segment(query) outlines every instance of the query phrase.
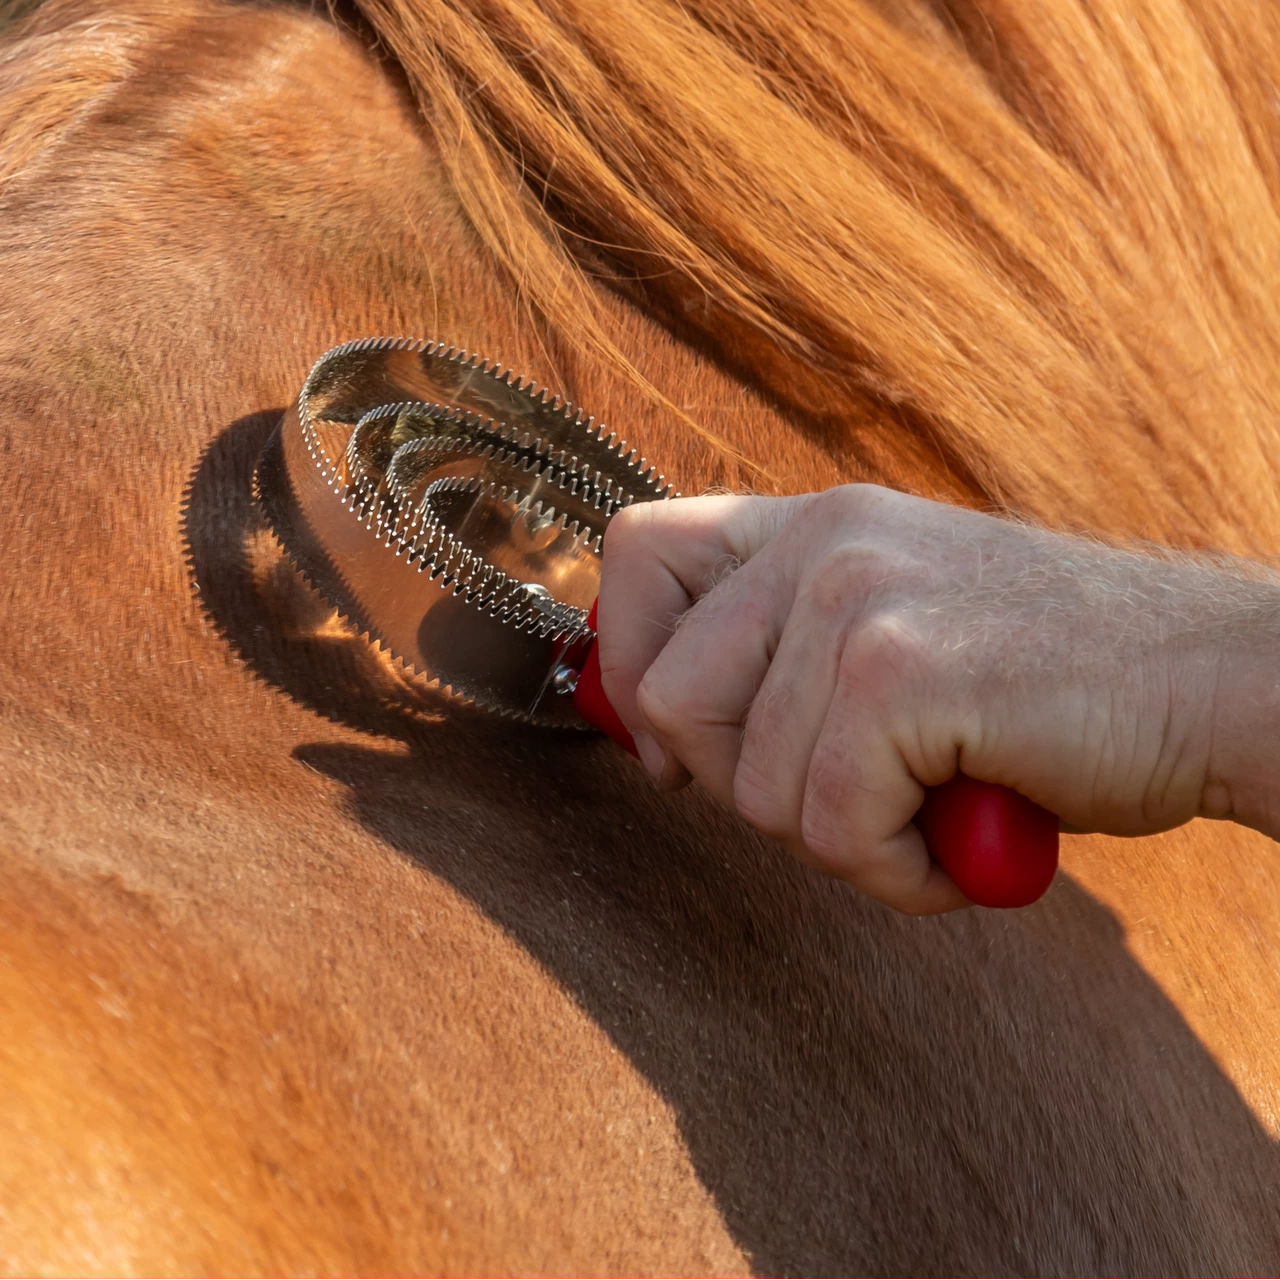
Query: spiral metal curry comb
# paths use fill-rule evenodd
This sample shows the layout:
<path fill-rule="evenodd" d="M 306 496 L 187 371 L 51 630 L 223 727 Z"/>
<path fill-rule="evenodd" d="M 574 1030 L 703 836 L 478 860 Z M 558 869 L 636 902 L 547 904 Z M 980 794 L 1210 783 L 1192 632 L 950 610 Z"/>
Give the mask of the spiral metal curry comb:
<path fill-rule="evenodd" d="M 595 644 L 595 610 L 604 534 L 612 514 L 628 504 L 675 496 L 661 475 L 614 435 L 566 402 L 490 362 L 441 343 L 372 338 L 339 346 L 320 358 L 261 455 L 255 481 L 258 499 L 286 556 L 323 597 L 414 677 L 491 711 L 538 725 L 598 728 L 635 754 L 630 736 L 604 694 Z M 973 903 L 1002 907 L 1026 905 L 1045 892 L 1057 868 L 1057 818 L 1010 790 L 959 776 L 929 791 L 916 819 L 932 855 Z"/>

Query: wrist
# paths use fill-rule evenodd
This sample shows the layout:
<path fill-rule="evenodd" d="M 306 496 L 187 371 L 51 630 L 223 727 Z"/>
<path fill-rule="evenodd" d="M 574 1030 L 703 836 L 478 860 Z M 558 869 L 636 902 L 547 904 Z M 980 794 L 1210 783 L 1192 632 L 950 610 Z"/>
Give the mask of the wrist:
<path fill-rule="evenodd" d="M 1257 593 L 1245 615 L 1232 623 L 1230 633 L 1219 636 L 1208 761 L 1200 808 L 1201 817 L 1230 819 L 1280 840 L 1280 587 L 1256 582 Z"/>

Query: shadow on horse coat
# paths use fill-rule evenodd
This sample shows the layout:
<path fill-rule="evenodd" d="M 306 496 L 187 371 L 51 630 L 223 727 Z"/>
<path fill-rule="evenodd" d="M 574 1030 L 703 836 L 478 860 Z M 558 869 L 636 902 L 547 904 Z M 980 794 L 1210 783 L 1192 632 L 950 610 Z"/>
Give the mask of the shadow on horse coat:
<path fill-rule="evenodd" d="M 0 419 L 11 484 L 0 523 L 11 566 L 3 579 L 0 1255 L 11 1270 L 760 1272 L 1251 1272 L 1275 1269 L 1278 1173 L 1272 1134 L 1280 935 L 1270 842 L 1247 832 L 1198 824 L 1152 841 L 1070 840 L 1063 877 L 1035 908 L 904 920 L 800 868 L 698 796 L 660 797 L 608 743 L 501 724 L 404 689 L 372 651 L 345 632 L 282 565 L 251 503 L 257 450 L 312 358 L 337 339 L 375 332 L 439 335 L 503 357 L 639 439 L 691 488 L 743 481 L 735 455 L 766 465 L 781 487 L 879 479 L 976 501 L 1001 443 L 972 455 L 931 435 L 946 419 L 863 383 L 835 417 L 819 378 L 788 387 L 737 318 L 722 350 L 675 288 L 656 299 L 643 279 L 590 303 L 609 341 L 661 394 L 649 395 L 610 353 L 564 336 L 564 315 L 517 291 L 470 221 L 394 67 L 375 61 L 356 37 L 290 5 L 50 3 L 0 67 Z M 1054 489 L 1040 514 L 1112 531 L 1265 538 L 1264 497 L 1232 514 L 1228 492 L 1186 496 L 1177 488 L 1201 463 L 1190 402 L 1159 446 L 1170 454 L 1148 491 L 1132 487 L 1146 443 L 1117 439 L 1115 475 L 1088 475 L 1075 500 Z M 1106 435 L 1072 465 L 1105 474 Z"/>

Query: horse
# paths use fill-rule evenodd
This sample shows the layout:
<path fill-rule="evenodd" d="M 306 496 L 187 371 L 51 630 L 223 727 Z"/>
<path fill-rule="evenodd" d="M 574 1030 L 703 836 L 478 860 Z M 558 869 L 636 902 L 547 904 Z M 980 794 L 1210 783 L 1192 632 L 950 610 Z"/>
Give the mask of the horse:
<path fill-rule="evenodd" d="M 1056 885 L 1031 909 L 906 919 L 801 866 L 696 791 L 663 795 L 603 739 L 498 721 L 405 678 L 294 574 L 254 504 L 254 461 L 316 356 L 342 340 L 379 334 L 444 339 L 500 359 L 582 404 L 663 466 L 681 488 L 803 492 L 863 479 L 1101 537 L 1267 556 L 1277 541 L 1278 154 L 1272 124 L 1280 17 L 1248 0 L 802 0 L 369 0 L 323 8 L 280 0 L 5 0 L 0 9 L 0 428 L 4 457 L 0 832 L 0 1257 L 6 1270 L 36 1273 L 1272 1273 L 1277 1266 L 1280 878 L 1272 844 L 1251 830 L 1203 822 L 1143 840 L 1068 835 Z"/>

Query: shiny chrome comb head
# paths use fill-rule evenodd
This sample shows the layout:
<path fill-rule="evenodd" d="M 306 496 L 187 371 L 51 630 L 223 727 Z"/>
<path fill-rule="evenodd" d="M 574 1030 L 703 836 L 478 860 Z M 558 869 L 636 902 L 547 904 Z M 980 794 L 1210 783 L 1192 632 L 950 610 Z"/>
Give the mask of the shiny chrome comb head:
<path fill-rule="evenodd" d="M 563 653 L 592 637 L 586 618 L 598 587 L 600 555 L 608 521 L 623 505 L 673 496 L 662 477 L 623 442 L 573 406 L 490 362 L 441 343 L 372 338 L 334 348 L 318 361 L 262 454 L 256 476 L 256 492 L 279 543 L 308 581 L 355 626 L 391 652 L 411 673 L 491 710 L 540 724 L 580 726 L 569 698 L 558 697 L 551 678 Z"/>

